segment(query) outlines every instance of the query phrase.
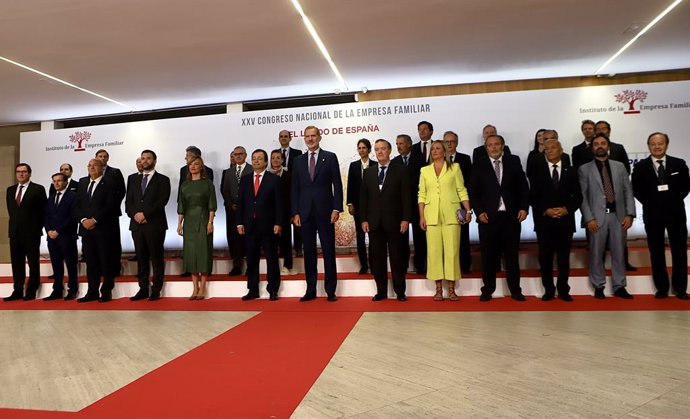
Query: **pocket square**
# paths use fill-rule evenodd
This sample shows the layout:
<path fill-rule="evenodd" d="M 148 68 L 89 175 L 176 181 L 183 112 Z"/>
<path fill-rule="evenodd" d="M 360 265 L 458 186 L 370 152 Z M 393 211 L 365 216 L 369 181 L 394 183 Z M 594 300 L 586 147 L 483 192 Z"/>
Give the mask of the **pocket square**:
<path fill-rule="evenodd" d="M 674 172 L 670 175 L 673 176 L 679 174 L 679 172 Z"/>

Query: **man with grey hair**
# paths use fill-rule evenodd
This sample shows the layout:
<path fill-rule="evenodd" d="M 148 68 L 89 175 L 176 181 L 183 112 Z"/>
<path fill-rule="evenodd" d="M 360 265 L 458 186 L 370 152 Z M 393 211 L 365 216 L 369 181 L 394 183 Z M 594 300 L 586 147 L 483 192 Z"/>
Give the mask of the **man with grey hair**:
<path fill-rule="evenodd" d="M 240 183 L 242 177 L 252 174 L 253 170 L 252 165 L 246 162 L 247 153 L 245 148 L 241 146 L 236 146 L 231 155 L 231 163 L 230 168 L 223 171 L 221 181 L 220 190 L 223 197 L 226 214 L 226 234 L 230 255 L 233 261 L 233 266 L 229 274 L 231 276 L 237 276 L 242 274 L 242 263 L 245 256 L 245 240 L 239 233 L 237 229 L 237 218 L 236 213 L 237 209 Z"/>

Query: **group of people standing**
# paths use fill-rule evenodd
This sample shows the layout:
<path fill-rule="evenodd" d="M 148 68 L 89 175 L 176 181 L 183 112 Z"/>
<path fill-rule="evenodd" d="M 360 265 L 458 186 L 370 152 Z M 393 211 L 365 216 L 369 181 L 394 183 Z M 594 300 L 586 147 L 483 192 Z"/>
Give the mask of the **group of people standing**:
<path fill-rule="evenodd" d="M 483 285 L 479 301 L 490 301 L 496 288 L 496 273 L 504 259 L 508 286 L 513 300 L 526 301 L 520 286 L 519 250 L 521 225 L 531 208 L 538 243 L 544 302 L 557 298 L 572 302 L 568 286 L 570 246 L 576 228 L 574 214 L 579 208 L 588 237 L 590 276 L 595 298 L 605 298 L 604 254 L 610 248 L 614 296 L 633 299 L 626 289 L 625 269 L 633 269 L 626 260 L 626 233 L 636 215 L 634 197 L 642 203 L 657 298 L 666 298 L 672 286 L 677 298 L 687 299 L 687 233 L 684 199 L 690 190 L 690 179 L 685 161 L 667 155 L 668 134 L 652 133 L 647 141 L 651 156 L 637 163 L 630 179 L 630 162 L 623 146 L 609 140 L 610 124 L 585 120 L 580 126 L 585 140 L 573 148 L 572 159 L 564 152 L 555 130 L 538 130 L 525 169 L 492 124 L 483 128 L 484 145 L 473 149 L 473 157 L 457 152 L 458 134 L 447 130 L 441 140 L 432 140 L 434 126 L 426 120 L 417 125 L 420 141 L 414 144 L 407 133 L 396 136 L 397 156 L 391 160 L 392 144 L 383 138 L 374 142 L 375 163 L 369 159 L 373 145 L 365 138 L 356 142 L 360 159 L 350 164 L 345 204 L 355 220 L 358 253 L 363 275 L 371 268 L 376 284 L 375 302 L 388 298 L 388 263 L 397 300 L 406 301 L 406 277 L 410 256 L 409 233 L 412 229 L 415 271 L 436 283 L 435 301 L 444 300 L 443 282 L 447 282 L 447 299 L 457 301 L 456 282 L 471 269 L 468 222 L 478 222 Z M 155 170 L 157 156 L 153 150 L 143 150 L 137 161 L 137 171 L 125 181 L 120 170 L 108 165 L 108 151 L 100 149 L 87 165 L 88 175 L 77 182 L 71 179 L 72 167 L 65 162 L 54 175 L 47 199 L 44 187 L 31 181 L 31 167 L 23 162 L 16 166 L 17 183 L 7 189 L 7 201 L 14 290 L 4 301 L 35 299 L 40 281 L 38 263 L 40 239 L 45 228 L 54 275 L 53 291 L 45 300 L 77 298 L 77 234 L 81 236 L 89 290 L 78 302 L 111 301 L 115 278 L 120 273 L 119 216 L 123 198 L 138 261 L 139 290 L 130 300 L 160 300 L 164 281 L 164 241 L 168 225 L 165 208 L 171 194 L 170 179 Z M 270 301 L 279 299 L 280 275 L 292 272 L 292 247 L 305 258 L 306 291 L 300 301 L 311 301 L 317 297 L 317 235 L 324 259 L 324 285 L 327 301 L 336 301 L 335 225 L 343 209 L 343 188 L 337 155 L 321 148 L 320 129 L 311 125 L 304 130 L 305 153 L 290 146 L 290 131 L 279 132 L 280 148 L 269 152 L 254 149 L 248 162 L 245 147 L 238 146 L 232 151 L 230 168 L 223 171 L 220 188 L 227 217 L 227 237 L 233 265 L 230 275 L 242 275 L 242 262 L 246 256 L 247 293 L 242 300 L 259 299 L 259 260 L 262 254 L 267 260 L 267 289 Z M 204 164 L 200 149 L 192 145 L 185 150 L 186 165 L 180 169 L 177 233 L 183 237 L 183 269 L 193 280 L 192 300 L 205 299 L 213 261 L 213 235 L 217 204 L 212 170 Z M 673 260 L 672 282 L 666 270 L 664 236 L 667 229 Z M 559 268 L 555 285 L 553 275 L 554 254 Z M 64 265 L 68 276 L 68 292 L 64 295 Z M 31 272 L 26 286 L 25 259 Z"/>

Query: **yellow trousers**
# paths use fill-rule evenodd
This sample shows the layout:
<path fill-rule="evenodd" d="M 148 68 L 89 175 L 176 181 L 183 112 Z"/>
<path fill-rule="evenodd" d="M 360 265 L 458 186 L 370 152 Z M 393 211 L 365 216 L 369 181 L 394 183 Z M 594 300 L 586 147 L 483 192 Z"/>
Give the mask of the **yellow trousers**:
<path fill-rule="evenodd" d="M 461 274 L 459 257 L 460 247 L 460 230 L 461 226 L 458 224 L 441 224 L 437 225 L 427 225 L 426 237 L 427 239 L 427 278 L 431 280 L 460 280 Z"/>

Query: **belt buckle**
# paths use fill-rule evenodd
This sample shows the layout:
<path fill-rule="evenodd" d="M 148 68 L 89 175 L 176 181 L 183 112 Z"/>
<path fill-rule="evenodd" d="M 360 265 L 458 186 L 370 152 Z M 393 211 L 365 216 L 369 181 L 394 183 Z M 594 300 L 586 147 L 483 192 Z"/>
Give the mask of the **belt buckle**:
<path fill-rule="evenodd" d="M 611 210 L 608 208 L 606 208 L 605 211 L 605 213 L 609 214 L 610 212 L 611 214 Z"/>

